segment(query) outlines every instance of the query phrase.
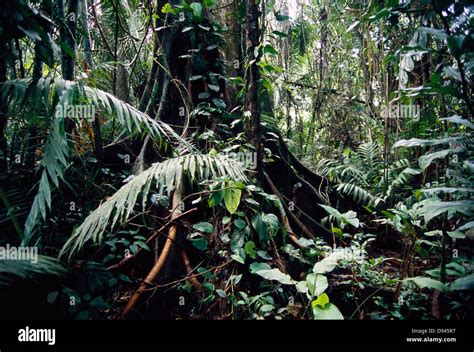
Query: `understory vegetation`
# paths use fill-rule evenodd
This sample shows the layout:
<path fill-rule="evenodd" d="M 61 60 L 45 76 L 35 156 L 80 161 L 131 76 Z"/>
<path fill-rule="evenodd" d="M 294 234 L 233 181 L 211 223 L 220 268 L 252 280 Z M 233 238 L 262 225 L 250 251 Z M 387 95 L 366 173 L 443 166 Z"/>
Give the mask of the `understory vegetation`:
<path fill-rule="evenodd" d="M 0 313 L 2 318 L 121 319 L 344 319 L 348 320 L 409 319 L 473 319 L 474 161 L 474 7 L 470 1 L 438 0 L 186 0 L 14 0 L 2 4 L 0 15 Z"/>

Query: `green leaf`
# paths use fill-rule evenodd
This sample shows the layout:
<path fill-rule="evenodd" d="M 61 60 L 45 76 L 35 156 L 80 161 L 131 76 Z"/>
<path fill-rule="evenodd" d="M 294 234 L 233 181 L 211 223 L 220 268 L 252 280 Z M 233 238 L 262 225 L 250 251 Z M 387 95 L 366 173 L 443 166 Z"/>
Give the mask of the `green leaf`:
<path fill-rule="evenodd" d="M 315 264 L 313 268 L 313 272 L 316 274 L 324 274 L 332 271 L 337 265 L 337 260 L 333 257 L 330 256 L 325 258 L 319 262 Z"/>
<path fill-rule="evenodd" d="M 207 249 L 208 247 L 208 243 L 207 239 L 202 237 L 197 237 L 199 238 L 194 238 L 190 240 L 194 247 L 198 249 L 203 251 Z"/>
<path fill-rule="evenodd" d="M 200 94 L 199 92 L 198 99 L 203 100 L 208 99 L 210 97 L 210 93 L 208 92 L 201 92 Z"/>
<path fill-rule="evenodd" d="M 245 259 L 238 254 L 235 254 L 231 255 L 231 258 L 238 262 L 242 264 L 245 264 Z"/>
<path fill-rule="evenodd" d="M 239 229 L 244 229 L 247 225 L 245 221 L 241 219 L 238 219 L 234 220 L 234 225 Z"/>
<path fill-rule="evenodd" d="M 231 214 L 235 213 L 239 206 L 242 192 L 240 189 L 235 188 L 225 189 L 224 199 L 224 203 L 226 208 Z"/>
<path fill-rule="evenodd" d="M 254 272 L 256 274 L 267 280 L 274 281 L 276 281 L 282 284 L 287 285 L 292 285 L 294 284 L 289 275 L 287 274 L 282 273 L 279 269 L 275 268 L 273 269 L 265 269 Z"/>
<path fill-rule="evenodd" d="M 203 222 L 195 224 L 194 223 L 193 227 L 195 230 L 206 233 L 212 233 L 214 229 L 212 224 L 211 224 L 208 222 Z"/>
<path fill-rule="evenodd" d="M 342 214 L 336 209 L 330 206 L 325 205 L 321 204 L 317 204 L 320 206 L 330 215 L 334 216 L 336 218 L 341 218 L 342 216 Z"/>
<path fill-rule="evenodd" d="M 474 129 L 474 124 L 468 120 L 467 119 L 463 119 L 462 117 L 458 115 L 456 115 L 449 117 L 445 118 L 441 118 L 440 121 L 447 121 L 458 124 L 461 124 L 471 129 Z"/>
<path fill-rule="evenodd" d="M 453 149 L 448 149 L 435 152 L 422 155 L 419 159 L 419 166 L 422 171 L 426 169 L 435 159 L 439 159 L 444 158 L 450 154 L 453 153 L 461 152 L 464 148 L 455 148 Z"/>
<path fill-rule="evenodd" d="M 256 273 L 257 271 L 264 270 L 268 270 L 271 268 L 269 264 L 265 263 L 255 262 L 256 263 L 252 263 L 249 267 L 250 272 L 252 273 Z"/>
<path fill-rule="evenodd" d="M 474 201 L 470 200 L 448 201 L 445 202 L 440 200 L 430 198 L 422 201 L 420 203 L 422 206 L 422 210 L 424 217 L 425 222 L 428 222 L 432 219 L 446 212 L 451 213 L 449 214 L 459 212 L 468 216 L 472 215 L 472 211 L 474 208 Z"/>
<path fill-rule="evenodd" d="M 203 2 L 206 7 L 210 7 L 214 5 L 215 0 L 204 0 Z"/>
<path fill-rule="evenodd" d="M 330 303 L 329 303 L 323 308 L 318 305 L 313 306 L 313 316 L 315 320 L 343 320 L 344 318 L 340 311 L 339 310 L 334 304 Z"/>
<path fill-rule="evenodd" d="M 211 208 L 215 207 L 220 204 L 224 197 L 224 191 L 213 191 L 210 195 L 208 201 L 208 206 Z"/>
<path fill-rule="evenodd" d="M 410 282 L 409 281 L 413 282 L 418 286 L 423 289 L 424 288 L 436 289 L 442 292 L 449 292 L 450 290 L 448 286 L 437 280 L 431 279 L 432 278 L 417 276 L 419 277 L 407 278 L 402 281 L 406 282 Z"/>
<path fill-rule="evenodd" d="M 260 213 L 255 215 L 252 219 L 252 225 L 258 234 L 261 241 L 266 241 L 268 240 L 278 232 L 279 227 L 279 223 L 278 219 L 275 214 L 271 214 Z"/>
<path fill-rule="evenodd" d="M 193 11 L 193 16 L 199 18 L 203 17 L 202 16 L 202 8 L 203 10 L 201 3 L 195 2 L 194 2 L 190 4 L 190 6 Z"/>
<path fill-rule="evenodd" d="M 255 249 L 256 247 L 255 243 L 253 241 L 249 241 L 245 244 L 244 248 L 245 252 L 250 258 L 255 259 L 256 259 L 257 254 Z"/>
<path fill-rule="evenodd" d="M 50 292 L 47 297 L 47 302 L 50 304 L 54 303 L 56 300 L 59 294 L 59 292 L 57 291 L 52 291 L 54 292 Z"/>
<path fill-rule="evenodd" d="M 167 3 L 162 7 L 161 12 L 165 14 L 168 13 L 172 12 L 172 9 L 170 3 Z"/>
<path fill-rule="evenodd" d="M 288 37 L 288 34 L 286 33 L 284 33 L 280 31 L 275 30 L 273 31 L 272 32 L 272 33 L 280 37 L 284 37 L 284 38 Z"/>
<path fill-rule="evenodd" d="M 220 297 L 225 298 L 226 296 L 226 295 L 225 291 L 221 289 L 217 289 L 216 292 Z"/>
<path fill-rule="evenodd" d="M 306 280 L 306 284 L 308 288 L 308 292 L 313 296 L 319 296 L 324 293 L 324 292 L 328 287 L 328 281 L 326 276 L 318 274 L 313 274 L 311 273 L 307 275 Z"/>
<path fill-rule="evenodd" d="M 268 44 L 264 46 L 264 53 L 268 54 L 272 56 L 274 56 L 278 55 L 278 52 L 269 44 Z"/>
<path fill-rule="evenodd" d="M 324 294 L 318 295 L 318 298 L 312 302 L 312 306 L 319 306 L 322 308 L 323 308 L 327 305 L 326 304 L 330 303 L 330 301 L 328 296 L 326 293 L 322 293 Z"/>
<path fill-rule="evenodd" d="M 448 236 L 450 236 L 452 238 L 462 239 L 466 238 L 466 236 L 463 232 L 459 231 L 447 231 Z"/>
<path fill-rule="evenodd" d="M 290 19 L 290 17 L 285 15 L 283 15 L 279 12 L 281 11 L 276 11 L 274 12 L 275 18 L 278 21 L 286 21 Z"/>
<path fill-rule="evenodd" d="M 220 99 L 216 98 L 213 98 L 212 101 L 216 107 L 222 110 L 225 110 L 226 109 L 226 105 L 224 101 Z"/>
<path fill-rule="evenodd" d="M 457 279 L 453 282 L 452 281 L 451 288 L 453 290 L 474 290 L 474 274 L 471 274 L 471 275 Z"/>
<path fill-rule="evenodd" d="M 466 139 L 466 137 L 447 137 L 449 138 L 435 139 L 429 140 L 423 139 L 413 138 L 409 140 L 400 140 L 395 143 L 392 148 L 393 149 L 400 147 L 405 147 L 428 146 L 432 146 L 436 145 L 453 143 L 460 142 Z"/>

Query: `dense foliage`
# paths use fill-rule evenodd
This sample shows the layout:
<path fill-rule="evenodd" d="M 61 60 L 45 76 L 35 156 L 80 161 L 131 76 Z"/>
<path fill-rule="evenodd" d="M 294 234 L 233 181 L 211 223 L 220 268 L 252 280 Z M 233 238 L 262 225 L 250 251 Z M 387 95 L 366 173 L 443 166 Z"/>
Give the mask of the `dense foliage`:
<path fill-rule="evenodd" d="M 88 319 L 472 319 L 474 280 L 473 244 L 474 112 L 474 5 L 462 0 L 297 0 L 173 1 L 57 0 L 14 0 L 1 5 L 0 23 L 0 308 L 8 318 L 22 305 L 24 317 Z M 34 259 L 7 257 L 14 251 L 35 254 Z"/>

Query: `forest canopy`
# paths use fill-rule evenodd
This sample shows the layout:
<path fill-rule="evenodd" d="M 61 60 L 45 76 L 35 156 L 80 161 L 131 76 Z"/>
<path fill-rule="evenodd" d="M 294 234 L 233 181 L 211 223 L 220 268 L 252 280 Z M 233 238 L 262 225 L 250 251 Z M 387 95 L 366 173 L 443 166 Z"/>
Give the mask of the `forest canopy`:
<path fill-rule="evenodd" d="M 3 318 L 114 319 L 267 319 L 286 320 L 473 319 L 474 161 L 473 147 L 474 109 L 474 4 L 461 0 L 144 0 L 13 0 L 1 4 L 0 17 L 0 309 Z"/>

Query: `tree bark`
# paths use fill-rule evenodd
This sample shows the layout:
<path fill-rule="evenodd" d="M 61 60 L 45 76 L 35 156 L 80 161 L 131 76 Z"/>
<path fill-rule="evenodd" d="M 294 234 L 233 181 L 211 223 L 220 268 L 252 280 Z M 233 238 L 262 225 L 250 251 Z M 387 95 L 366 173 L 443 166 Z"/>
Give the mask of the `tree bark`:
<path fill-rule="evenodd" d="M 66 48 L 62 47 L 61 51 L 62 53 L 62 74 L 64 79 L 69 80 L 75 80 L 74 70 L 76 43 L 75 37 L 76 35 L 78 8 L 78 0 L 69 0 L 67 14 L 64 11 L 64 0 L 57 0 L 58 15 L 60 23 L 64 23 L 60 25 L 60 40 L 62 44 L 66 46 Z"/>
<path fill-rule="evenodd" d="M 256 51 L 259 45 L 260 38 L 259 21 L 259 10 L 255 0 L 247 0 L 246 18 L 247 42 L 247 56 L 248 60 L 246 88 L 247 88 L 246 105 L 246 111 L 249 115 L 246 124 L 246 136 L 248 141 L 254 148 L 257 155 L 257 169 L 256 167 L 257 178 L 261 177 L 263 155 L 261 145 L 261 117 L 258 98 L 260 76 L 258 62 L 260 58 L 260 54 L 256 55 Z"/>

